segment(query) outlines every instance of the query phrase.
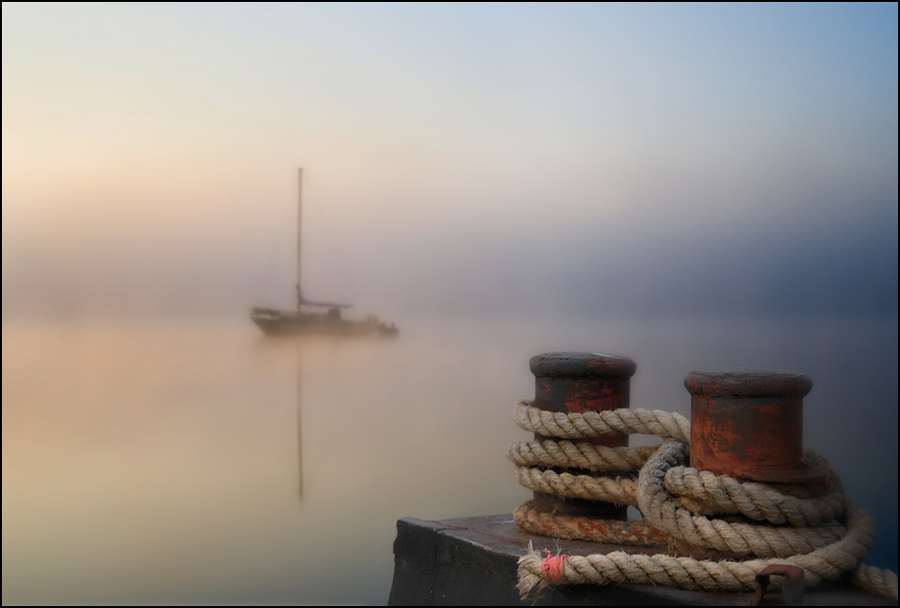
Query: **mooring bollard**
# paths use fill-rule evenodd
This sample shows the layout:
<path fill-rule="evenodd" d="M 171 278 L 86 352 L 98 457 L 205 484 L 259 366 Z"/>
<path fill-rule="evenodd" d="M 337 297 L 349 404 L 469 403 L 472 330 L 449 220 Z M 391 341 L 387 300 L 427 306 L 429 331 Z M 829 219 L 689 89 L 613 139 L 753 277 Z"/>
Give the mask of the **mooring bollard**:
<path fill-rule="evenodd" d="M 581 413 L 591 411 L 597 412 L 629 407 L 630 387 L 630 377 L 635 373 L 636 365 L 630 358 L 598 353 L 557 352 L 538 355 L 530 359 L 530 368 L 535 377 L 535 398 L 532 406 L 548 411 Z M 611 520 L 624 520 L 626 516 L 626 507 L 603 502 L 578 499 L 564 499 L 534 491 L 534 508 L 539 511 L 561 515 L 582 516 Z M 614 436 L 574 441 L 610 447 L 627 446 L 628 436 Z M 546 437 L 535 433 L 535 441 L 544 441 Z"/>
<path fill-rule="evenodd" d="M 692 372 L 684 382 L 692 396 L 693 424 L 677 413 L 641 409 L 612 412 L 629 406 L 630 379 L 637 366 L 628 358 L 592 353 L 548 353 L 531 358 L 530 367 L 536 378 L 535 400 L 516 406 L 516 423 L 537 441 L 515 441 L 508 448 L 518 482 L 535 493 L 509 515 L 474 517 L 434 522 L 405 518 L 398 521 L 391 605 L 533 605 L 541 592 L 543 605 L 747 605 L 754 588 L 758 604 L 772 575 L 788 575 L 784 591 L 786 601 L 799 600 L 801 591 L 810 605 L 897 605 L 896 575 L 858 562 L 875 537 L 868 514 L 848 500 L 823 460 L 804 459 L 802 447 L 802 399 L 812 387 L 809 378 L 792 372 L 740 369 Z M 824 589 L 802 590 L 805 568 L 816 578 L 850 580 L 866 592 L 835 584 Z M 659 446 L 607 450 L 625 445 L 631 433 L 653 435 L 664 440 Z M 801 488 L 771 484 L 735 484 L 733 477 L 771 482 L 812 482 L 827 476 L 829 481 Z M 607 501 L 636 505 L 645 519 L 626 521 L 624 508 Z M 687 467 L 689 457 L 693 467 L 733 478 L 723 479 Z M 547 416 L 546 412 L 568 413 L 564 416 Z M 730 599 L 723 591 L 737 592 Z"/>
<path fill-rule="evenodd" d="M 694 468 L 737 478 L 764 482 L 803 483 L 822 480 L 827 472 L 827 467 L 804 458 L 802 443 L 802 415 L 803 397 L 811 391 L 812 383 L 807 376 L 793 372 L 770 370 L 734 368 L 690 372 L 684 383 L 691 396 L 691 438 L 690 465 Z"/>

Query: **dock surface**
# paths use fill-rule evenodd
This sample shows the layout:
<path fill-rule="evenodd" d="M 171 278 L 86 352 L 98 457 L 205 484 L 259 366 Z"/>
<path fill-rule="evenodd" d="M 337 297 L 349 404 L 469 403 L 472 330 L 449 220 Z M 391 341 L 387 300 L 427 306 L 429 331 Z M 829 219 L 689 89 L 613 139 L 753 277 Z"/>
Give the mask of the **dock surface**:
<path fill-rule="evenodd" d="M 662 552 L 662 548 L 624 547 L 528 535 L 516 526 L 510 514 L 433 521 L 405 518 L 397 522 L 398 533 L 394 545 L 395 569 L 389 605 L 499 605 L 576 606 L 599 605 L 684 606 L 749 606 L 754 593 L 701 592 L 641 585 L 594 586 L 590 585 L 551 586 L 544 590 L 537 602 L 520 600 L 516 588 L 517 561 L 527 550 L 529 540 L 542 555 L 546 549 L 554 554 L 584 555 L 622 550 L 651 554 Z M 817 587 L 804 589 L 804 604 L 808 606 L 891 606 L 892 602 L 840 583 L 824 582 Z M 784 599 L 779 591 L 769 591 L 761 605 L 784 605 Z"/>

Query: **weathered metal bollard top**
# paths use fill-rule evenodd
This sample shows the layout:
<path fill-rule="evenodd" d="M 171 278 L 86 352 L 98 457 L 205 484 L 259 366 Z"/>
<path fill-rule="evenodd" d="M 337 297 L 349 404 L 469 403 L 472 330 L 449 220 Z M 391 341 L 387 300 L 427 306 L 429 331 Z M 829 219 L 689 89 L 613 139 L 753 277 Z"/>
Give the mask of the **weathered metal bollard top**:
<path fill-rule="evenodd" d="M 801 483 L 824 479 L 827 468 L 804 458 L 802 442 L 802 414 L 803 398 L 812 389 L 812 381 L 805 375 L 788 371 L 741 368 L 692 371 L 685 379 L 685 386 L 691 394 L 691 440 L 690 461 L 691 467 L 737 478 L 767 482 Z"/>

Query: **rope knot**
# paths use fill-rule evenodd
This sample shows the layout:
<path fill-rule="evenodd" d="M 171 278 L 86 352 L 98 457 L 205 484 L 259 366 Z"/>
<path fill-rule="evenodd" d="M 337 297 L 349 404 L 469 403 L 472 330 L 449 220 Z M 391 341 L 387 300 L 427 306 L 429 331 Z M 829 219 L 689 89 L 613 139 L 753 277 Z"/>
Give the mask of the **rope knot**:
<path fill-rule="evenodd" d="M 529 552 L 519 560 L 519 592 L 523 599 L 549 585 L 642 583 L 712 590 L 747 590 L 755 588 L 755 575 L 772 563 L 801 567 L 810 586 L 822 578 L 836 580 L 851 571 L 850 580 L 865 590 L 898 601 L 896 574 L 860 564 L 874 539 L 874 523 L 860 506 L 848 501 L 833 471 L 826 486 L 793 493 L 769 484 L 741 481 L 688 467 L 690 422 L 683 417 L 658 411 L 620 409 L 602 412 L 571 413 L 546 412 L 521 401 L 515 410 L 519 427 L 551 439 L 513 443 L 508 454 L 516 466 L 516 480 L 528 489 L 553 496 L 636 505 L 649 525 L 682 545 L 722 553 L 723 561 L 701 560 L 682 555 L 634 555 L 621 551 L 585 556 L 573 555 L 567 581 L 564 570 L 569 555 L 540 557 L 529 544 Z M 530 500 L 515 510 L 512 518 L 525 531 L 549 537 L 632 544 L 634 533 L 625 539 L 607 529 L 600 531 L 584 525 L 580 518 L 538 511 Z M 655 434 L 665 441 L 655 448 L 605 448 L 573 440 L 632 433 Z M 582 469 L 591 474 L 571 474 L 565 469 Z"/>
<path fill-rule="evenodd" d="M 544 559 L 541 565 L 541 572 L 543 577 L 548 583 L 557 585 L 568 583 L 564 576 L 564 565 L 569 556 L 566 554 L 555 556 L 548 550 Z"/>

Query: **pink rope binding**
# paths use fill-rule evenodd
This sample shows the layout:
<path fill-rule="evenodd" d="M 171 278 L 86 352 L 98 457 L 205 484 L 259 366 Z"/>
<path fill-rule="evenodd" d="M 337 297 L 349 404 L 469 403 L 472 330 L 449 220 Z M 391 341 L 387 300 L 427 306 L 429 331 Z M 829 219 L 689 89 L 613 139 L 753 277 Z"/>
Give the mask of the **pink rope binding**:
<path fill-rule="evenodd" d="M 541 565 L 541 572 L 544 579 L 551 584 L 565 584 L 567 581 L 564 576 L 564 562 L 570 557 L 566 554 L 556 556 L 552 556 L 549 550 L 545 552 L 547 554 Z"/>

